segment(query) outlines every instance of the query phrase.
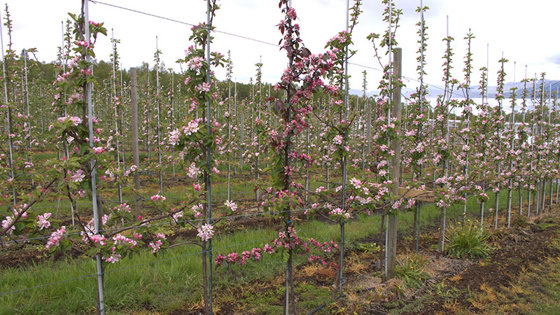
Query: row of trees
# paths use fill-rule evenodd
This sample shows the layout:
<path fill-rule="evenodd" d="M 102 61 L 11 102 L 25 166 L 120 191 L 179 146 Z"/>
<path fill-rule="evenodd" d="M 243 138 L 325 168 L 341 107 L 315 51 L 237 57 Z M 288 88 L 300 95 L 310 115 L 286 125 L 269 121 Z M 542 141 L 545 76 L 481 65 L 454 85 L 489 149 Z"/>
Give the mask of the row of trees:
<path fill-rule="evenodd" d="M 170 245 L 167 236 L 151 228 L 158 221 L 197 230 L 196 247 L 200 245 L 206 313 L 212 313 L 212 266 L 259 261 L 264 253 L 286 255 L 286 313 L 296 313 L 293 267 L 294 254 L 307 254 L 310 260 L 338 269 L 334 296 L 343 293 L 345 223 L 358 217 L 358 213 L 382 213 L 386 228 L 386 244 L 383 259 L 386 279 L 393 276 L 396 252 L 396 234 L 398 211 L 414 210 L 417 239 L 421 205 L 420 200 L 434 202 L 441 211 L 440 252 L 445 253 L 446 210 L 472 196 L 480 202 L 480 228 L 484 228 L 488 210 L 493 214 L 492 224 L 496 229 L 501 210 L 509 228 L 511 222 L 513 193 L 517 191 L 521 215 L 524 197 L 529 202 L 524 215 L 540 214 L 552 200 L 559 160 L 556 98 L 546 92 L 544 73 L 540 79 L 523 79 L 524 89 L 511 91 L 511 100 L 505 100 L 506 58 L 499 59 L 496 106 L 489 106 L 487 68 L 481 68 L 480 95 L 483 101 L 477 104 L 471 94 L 473 59 L 471 51 L 472 32 L 465 35 L 467 42 L 462 78 L 453 78 L 453 36 L 443 38 L 447 45 L 443 57 L 443 93 L 433 105 L 428 102 L 424 76 L 427 29 L 423 16 L 428 7 L 419 5 L 418 88 L 401 107 L 400 51 L 396 38 L 401 12 L 390 0 L 382 0 L 386 7 L 382 17 L 389 27 L 384 33 L 370 35 L 377 61 L 384 71 L 378 86 L 379 95 L 366 97 L 367 85 L 365 70 L 362 97 L 351 97 L 348 92 L 348 60 L 353 56 L 352 36 L 360 14 L 361 0 L 356 0 L 348 7 L 348 26 L 327 42 L 323 53 L 311 54 L 301 39 L 297 13 L 287 0 L 278 1 L 284 17 L 278 26 L 288 65 L 279 82 L 273 85 L 262 82 L 262 61 L 255 64 L 255 81 L 244 85 L 232 81 L 234 68 L 230 58 L 211 49 L 213 22 L 218 6 L 215 0 L 208 0 L 207 21 L 193 27 L 186 57 L 178 61 L 183 72 L 166 71 L 159 60 L 162 53 L 156 46 L 153 69 L 146 64 L 130 71 L 121 70 L 117 39 L 113 39 L 112 62 L 96 62 L 94 50 L 97 37 L 108 35 L 103 23 L 88 21 L 86 0 L 80 15 L 70 15 L 57 63 L 45 64 L 28 57 L 37 51 L 30 48 L 20 56 L 12 50 L 12 24 L 6 7 L 5 25 L 10 39 L 3 61 L 4 95 L 2 134 L 2 198 L 8 213 L 2 215 L 1 243 L 43 242 L 50 251 L 67 250 L 79 243 L 89 244 L 89 254 L 98 265 L 98 310 L 103 313 L 103 265 L 115 263 L 145 247 L 155 254 Z M 279 226 L 278 236 L 265 245 L 240 253 L 214 253 L 211 241 L 223 216 L 241 211 L 232 196 L 233 178 L 246 176 L 254 186 L 254 200 L 259 212 L 268 213 Z M 294 218 L 304 209 L 307 216 L 321 216 L 340 226 L 339 242 L 299 238 Z M 52 212 L 41 212 L 35 203 L 64 197 L 71 204 L 73 228 L 52 221 Z M 166 182 L 172 175 L 188 185 L 181 200 L 166 198 Z M 488 193 L 499 194 L 503 189 L 508 191 L 508 205 L 487 205 Z M 158 189 L 140 189 L 140 174 L 157 175 Z M 227 197 L 220 200 L 211 194 L 213 181 L 227 181 Z M 227 80 L 220 82 L 214 77 L 214 68 L 226 67 Z M 504 102 L 511 101 L 512 113 L 504 112 Z M 132 208 L 142 199 L 149 209 Z M 462 92 L 462 100 L 452 97 Z"/>

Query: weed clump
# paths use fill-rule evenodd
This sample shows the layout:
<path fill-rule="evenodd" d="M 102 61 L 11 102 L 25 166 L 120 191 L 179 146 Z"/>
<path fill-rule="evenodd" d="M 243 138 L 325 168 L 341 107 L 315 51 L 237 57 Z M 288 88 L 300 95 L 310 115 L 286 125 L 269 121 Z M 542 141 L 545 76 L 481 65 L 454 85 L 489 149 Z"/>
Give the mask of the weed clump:
<path fill-rule="evenodd" d="M 405 283 L 407 287 L 412 288 L 417 288 L 421 287 L 424 281 L 428 278 L 428 274 L 423 270 L 426 264 L 425 257 L 418 255 L 410 255 L 399 261 L 395 269 L 395 273 L 396 277 L 402 279 Z"/>
<path fill-rule="evenodd" d="M 449 228 L 446 238 L 448 243 L 447 250 L 447 254 L 452 257 L 459 258 L 483 258 L 488 256 L 493 251 L 488 241 L 491 235 L 488 231 L 481 229 L 479 224 L 475 221 L 468 220 L 463 223 L 459 222 Z"/>

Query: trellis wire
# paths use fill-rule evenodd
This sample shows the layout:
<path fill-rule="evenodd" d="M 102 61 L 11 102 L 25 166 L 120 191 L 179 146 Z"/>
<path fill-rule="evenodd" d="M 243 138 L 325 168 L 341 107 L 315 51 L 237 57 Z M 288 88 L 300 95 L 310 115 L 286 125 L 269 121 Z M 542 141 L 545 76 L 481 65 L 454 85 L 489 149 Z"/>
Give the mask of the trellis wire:
<path fill-rule="evenodd" d="M 134 9 L 113 4 L 107 3 L 102 1 L 94 0 L 87 0 L 95 4 L 103 5 L 123 10 L 164 20 L 171 22 L 189 26 L 195 26 L 195 24 L 190 23 L 171 18 Z M 242 39 L 259 43 L 270 46 L 280 47 L 278 44 L 255 38 L 247 36 L 224 31 L 219 30 L 215 30 L 212 32 L 222 34 Z M 353 62 L 348 62 L 349 65 L 351 65 L 380 72 L 383 72 L 383 69 L 382 69 Z M 402 78 L 411 81 L 420 82 L 419 80 L 412 77 L 403 75 Z M 443 90 L 443 88 L 434 84 L 426 83 L 426 85 L 439 90 Z M 458 97 L 462 97 L 462 95 L 456 93 L 452 93 Z"/>

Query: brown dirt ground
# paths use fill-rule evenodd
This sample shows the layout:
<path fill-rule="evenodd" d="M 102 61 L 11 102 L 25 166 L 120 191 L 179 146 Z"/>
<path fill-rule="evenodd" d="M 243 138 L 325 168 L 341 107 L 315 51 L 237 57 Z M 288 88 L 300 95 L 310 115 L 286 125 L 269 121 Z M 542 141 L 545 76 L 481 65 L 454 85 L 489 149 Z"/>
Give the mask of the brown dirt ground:
<path fill-rule="evenodd" d="M 558 219 L 552 219 L 545 216 L 533 218 L 528 224 L 524 220 L 516 219 L 520 223 L 509 230 L 502 229 L 494 232 L 493 239 L 494 252 L 489 258 L 476 260 L 450 258 L 433 251 L 433 245 L 438 243 L 438 235 L 433 230 L 426 230 L 420 244 L 420 253 L 426 260 L 426 272 L 430 277 L 420 289 L 407 289 L 403 281 L 395 279 L 383 283 L 379 275 L 379 254 L 350 250 L 347 254 L 347 264 L 345 268 L 345 296 L 335 301 L 327 301 L 324 308 L 317 310 L 316 314 L 328 314 L 336 312 L 343 314 L 386 314 L 393 312 L 404 314 L 454 314 L 457 309 L 478 312 L 469 299 L 469 294 L 480 292 L 486 287 L 497 288 L 507 285 L 530 265 L 550 257 L 560 257 L 560 250 L 552 245 L 551 240 L 557 238 L 560 231 Z M 242 299 L 244 294 L 259 294 L 263 292 L 273 292 L 283 285 L 283 276 L 280 275 L 271 280 L 243 284 L 244 290 L 233 287 L 220 294 L 231 295 L 232 298 L 217 307 L 220 314 L 242 314 L 246 306 L 234 301 Z M 335 271 L 331 269 L 322 269 L 310 264 L 304 264 L 295 270 L 295 283 L 311 283 L 318 287 L 331 288 L 335 278 Z M 401 237 L 398 243 L 401 257 L 412 253 L 414 242 L 408 237 Z M 455 294 L 452 302 L 434 293 L 433 288 L 439 284 L 443 284 Z M 173 314 L 199 314 L 203 305 L 191 306 Z M 406 306 L 422 298 L 421 310 L 405 311 Z M 362 241 L 371 241 L 380 242 L 381 234 Z M 283 305 L 283 300 L 280 296 L 276 304 Z"/>
<path fill-rule="evenodd" d="M 486 259 L 471 264 L 459 272 L 446 276 L 442 282 L 447 288 L 457 293 L 452 302 L 453 307 L 447 307 L 450 303 L 440 296 L 428 293 L 430 303 L 425 303 L 421 311 L 405 312 L 401 314 L 453 314 L 455 308 L 475 312 L 480 311 L 470 303 L 469 296 L 483 291 L 485 287 L 497 289 L 503 286 L 507 286 L 513 281 L 531 264 L 543 261 L 548 257 L 560 257 L 560 250 L 552 245 L 552 240 L 558 237 L 559 230 L 558 219 L 542 217 L 533 219 L 534 222 L 522 227 L 516 227 L 508 231 L 504 230 L 498 231 L 494 234 L 494 245 L 496 249 L 492 255 Z"/>

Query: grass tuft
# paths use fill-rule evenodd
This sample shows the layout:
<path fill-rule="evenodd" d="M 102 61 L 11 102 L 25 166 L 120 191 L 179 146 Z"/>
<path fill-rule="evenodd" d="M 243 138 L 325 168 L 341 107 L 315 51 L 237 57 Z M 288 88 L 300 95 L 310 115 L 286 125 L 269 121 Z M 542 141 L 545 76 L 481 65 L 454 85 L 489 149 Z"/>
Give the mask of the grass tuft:
<path fill-rule="evenodd" d="M 483 258 L 488 256 L 492 252 L 492 248 L 489 243 L 488 240 L 491 235 L 488 231 L 480 228 L 477 221 L 468 220 L 463 223 L 459 222 L 449 228 L 446 238 L 448 243 L 447 250 L 447 254 L 452 257 L 459 258 Z"/>
<path fill-rule="evenodd" d="M 429 278 L 428 274 L 424 270 L 426 263 L 425 257 L 420 255 L 414 254 L 409 256 L 404 257 L 404 259 L 400 260 L 395 268 L 395 273 L 396 277 L 401 279 L 406 282 L 407 287 L 412 288 L 417 288 L 421 287 L 424 281 Z"/>

